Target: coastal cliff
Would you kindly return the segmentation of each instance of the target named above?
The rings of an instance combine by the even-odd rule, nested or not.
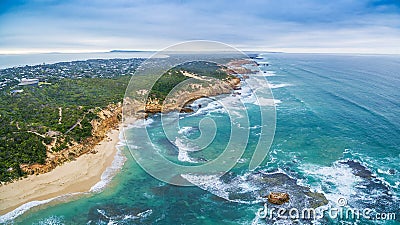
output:
[[[51,145],[47,145],[47,158],[44,164],[25,164],[21,165],[21,170],[29,175],[36,174],[46,173],[52,170],[58,166],[66,162],[71,161],[80,156],[87,153],[97,154],[93,149],[98,144],[106,137],[107,132],[118,127],[122,117],[122,104],[120,103],[108,105],[105,109],[100,110],[97,114],[97,118],[91,121],[92,130],[91,132],[91,136],[85,139],[79,143],[75,142],[72,143],[66,148],[56,152],[51,150]]]
[[[139,98],[134,99],[130,98],[126,98],[124,102],[125,106],[124,114],[127,116],[131,116],[139,118],[146,118],[149,114],[160,113],[166,113],[174,111],[181,112],[189,112],[193,111],[185,106],[197,99],[204,97],[210,97],[225,94],[229,94],[236,90],[240,89],[240,84],[241,80],[239,78],[232,76],[222,80],[212,79],[207,79],[194,74],[192,75],[196,82],[188,82],[184,87],[180,88],[176,91],[172,91],[164,101],[157,98],[146,97],[146,92],[142,91],[137,93]]]
[[[179,72],[188,79],[188,82],[181,82],[185,84],[176,91],[171,91],[166,98],[161,100],[156,97],[148,95],[149,90],[140,90],[136,92],[139,98],[135,99],[127,97],[124,100],[124,115],[128,117],[131,116],[135,118],[146,118],[150,115],[156,113],[167,113],[173,111],[191,113],[192,109],[185,107],[190,103],[199,98],[215,96],[223,94],[229,94],[236,90],[240,89],[241,81],[236,75],[239,73],[250,73],[251,71],[241,66],[250,62],[246,60],[228,62],[227,67],[218,67],[217,71],[220,70],[225,74],[225,78],[219,79],[207,76],[203,76],[189,71],[181,70]],[[46,159],[44,163],[24,164],[20,165],[21,170],[28,175],[47,173],[58,166],[75,159],[84,154],[96,154],[93,148],[105,138],[108,131],[115,129],[121,123],[122,117],[122,103],[111,104],[101,110],[91,109],[87,113],[95,113],[96,117],[90,121],[91,132],[90,136],[82,140],[67,141],[64,136],[57,132],[47,132],[46,135],[52,138],[51,142],[46,144],[43,142],[46,147]],[[77,127],[81,127],[80,120],[76,124],[67,131],[67,133]],[[63,147],[58,146],[56,143],[69,143]],[[60,121],[62,120],[60,108]]]
[[[91,121],[92,130],[91,133],[92,135],[79,143],[75,142],[71,143],[68,147],[59,151],[51,151],[51,144],[47,146],[47,158],[44,164],[21,164],[21,170],[29,175],[46,173],[63,164],[66,162],[71,161],[84,154],[97,154],[93,150],[95,146],[99,143],[106,137],[106,133],[112,129],[116,129],[120,123],[122,118],[122,106],[121,102],[116,104],[111,104],[97,113],[97,118]],[[198,98],[209,96],[214,96],[222,94],[228,94],[239,87],[240,87],[240,78],[233,77],[222,81],[218,81],[205,87],[200,86],[199,85],[195,91],[181,91],[176,93],[177,95],[173,97],[173,101],[170,100],[163,104],[157,99],[149,99],[145,104],[134,101],[130,103],[135,106],[136,112],[139,112],[140,107],[145,109],[143,116],[147,117],[150,114],[162,112],[181,111],[185,111],[186,104]]]
[[[186,105],[191,102],[199,98],[204,97],[208,97],[231,93],[234,89],[238,89],[240,86],[240,79],[235,77],[224,80],[213,80],[212,84],[202,86],[198,84],[189,84],[191,90],[179,90],[171,94],[171,96],[162,103],[156,99],[153,99],[147,102],[145,108],[145,113],[157,113],[161,112],[165,113],[173,111],[180,111],[185,110]]]

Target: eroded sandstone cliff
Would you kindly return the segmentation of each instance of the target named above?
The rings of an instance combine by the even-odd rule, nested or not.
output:
[[[91,137],[87,138],[79,143],[75,142],[70,143],[70,146],[60,151],[55,152],[51,151],[48,147],[47,154],[47,158],[44,164],[30,164],[32,165],[25,164],[21,165],[21,169],[28,174],[36,174],[45,173],[50,171],[59,165],[64,163],[75,159],[75,158],[87,153],[91,153],[95,154],[94,147],[106,137],[107,132],[118,127],[122,117],[122,103],[116,104],[111,104],[97,113],[98,118],[91,121],[92,129],[92,133]]]

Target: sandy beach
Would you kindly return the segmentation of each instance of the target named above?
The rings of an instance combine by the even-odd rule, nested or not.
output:
[[[71,193],[84,192],[90,191],[91,187],[101,180],[101,175],[112,163],[115,155],[117,151],[116,147],[119,141],[119,135],[122,125],[119,129],[115,129],[108,132],[107,137],[95,147],[96,154],[90,153],[80,156],[74,161],[68,162],[56,168],[50,172],[44,174],[28,176],[27,178],[6,185],[0,186],[0,215],[3,215],[28,202],[44,200]]]

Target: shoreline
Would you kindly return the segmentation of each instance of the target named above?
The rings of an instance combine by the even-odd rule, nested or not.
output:
[[[120,123],[117,129],[112,129],[108,131],[106,137],[94,147],[96,154],[88,153],[82,155],[74,160],[58,166],[50,172],[37,175],[31,175],[27,177],[9,184],[0,186],[0,221],[8,218],[1,218],[21,207],[32,202],[46,203],[55,199],[58,197],[76,193],[81,194],[88,192],[94,192],[97,190],[92,190],[98,183],[103,181],[103,174],[111,167],[119,152],[118,148],[120,141],[120,134],[123,128],[123,123]],[[34,205],[21,212],[15,212],[17,217]]]
[[[117,160],[118,155],[121,156],[120,150],[118,149],[119,143],[123,141],[122,131],[127,122],[131,124],[131,120],[119,123],[117,129],[112,129],[108,131],[106,136],[91,150],[70,161],[57,166],[49,172],[43,173],[36,175],[30,175],[26,178],[19,180],[0,186],[0,223],[6,221],[11,220],[21,215],[31,208],[43,204],[50,202],[64,196],[74,195],[80,195],[86,193],[91,193],[100,191],[107,185],[103,178],[109,179],[112,178],[116,171],[122,167],[124,160]],[[236,77],[220,84],[222,91],[218,91],[210,93],[206,92],[206,96],[216,96],[221,94],[230,93],[241,83],[239,78]],[[122,161],[122,163],[118,162],[119,167],[114,165],[114,161]],[[132,121],[138,120],[133,116]],[[107,174],[111,169],[112,175]]]

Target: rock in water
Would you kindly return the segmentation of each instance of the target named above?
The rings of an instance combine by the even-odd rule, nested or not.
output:
[[[289,202],[290,197],[289,196],[287,193],[271,192],[268,196],[268,201],[273,204],[281,205],[287,202]]]
[[[190,113],[194,112],[194,110],[190,108],[181,108],[180,111],[180,113]]]

